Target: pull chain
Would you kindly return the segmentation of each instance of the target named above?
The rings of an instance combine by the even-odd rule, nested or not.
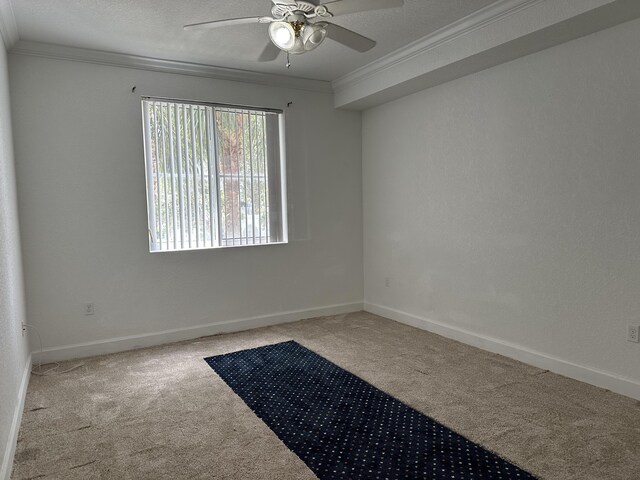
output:
[[[288,51],[286,54],[287,58],[286,65],[286,67],[288,70],[291,66],[290,59],[290,55]]]

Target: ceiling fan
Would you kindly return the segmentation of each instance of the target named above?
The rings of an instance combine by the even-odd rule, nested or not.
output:
[[[258,60],[263,62],[275,60],[281,51],[298,55],[308,52],[318,47],[327,37],[359,52],[366,52],[376,45],[375,41],[343,27],[326,21],[328,18],[351,13],[404,6],[404,0],[335,0],[317,4],[312,1],[302,0],[272,0],[271,16],[249,17],[210,21],[185,25],[184,30],[222,27],[246,24],[269,24],[268,32],[271,40],[267,45]]]

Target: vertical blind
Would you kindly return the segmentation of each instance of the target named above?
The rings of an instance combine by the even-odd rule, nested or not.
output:
[[[282,112],[150,98],[142,98],[144,128],[150,251],[166,251],[286,242],[286,227],[284,162],[282,130],[283,122]]]

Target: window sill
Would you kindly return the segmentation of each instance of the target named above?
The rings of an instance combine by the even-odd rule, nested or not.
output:
[[[216,250],[229,249],[251,247],[259,247],[279,245],[284,245],[290,243],[287,241],[282,241],[280,242],[259,243],[253,244],[232,245],[224,246],[204,247],[182,248],[173,249],[157,250],[149,250],[149,253],[156,254],[168,253],[191,252],[195,251]]]

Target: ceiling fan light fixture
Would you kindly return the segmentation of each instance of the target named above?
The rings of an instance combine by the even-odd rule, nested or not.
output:
[[[295,31],[291,24],[285,21],[277,21],[271,23],[269,27],[269,35],[272,42],[280,49],[287,51],[294,47],[297,39]]]
[[[385,9],[404,6],[404,0],[271,0],[271,16],[231,18],[184,25],[185,30],[223,27],[247,24],[269,24],[268,31],[271,42],[264,49],[258,60],[262,62],[276,60],[280,50],[290,54],[303,54],[315,49],[322,44],[327,36],[336,42],[359,52],[369,51],[376,45],[375,41],[341,26],[325,21],[335,16],[365,11]],[[287,67],[291,66],[287,56]]]
[[[309,24],[305,26],[303,31],[302,40],[304,47],[305,51],[309,51],[314,49],[318,47],[324,40],[326,38],[327,32],[326,28],[327,24],[323,22],[319,22],[314,24]]]

